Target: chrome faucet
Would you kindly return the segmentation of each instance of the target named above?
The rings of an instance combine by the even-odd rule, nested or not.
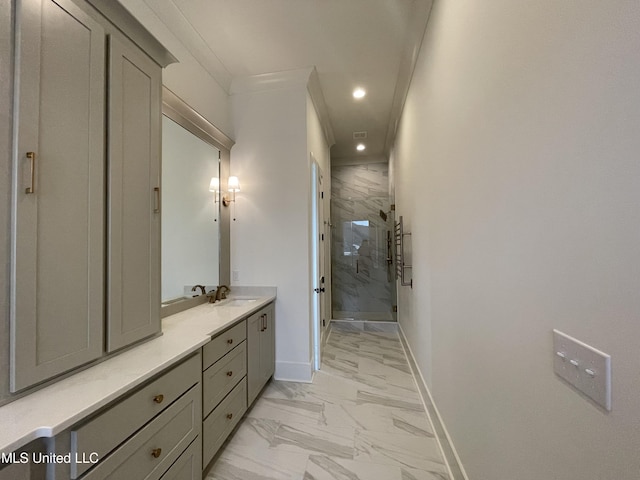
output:
[[[215,301],[226,299],[226,295],[231,291],[229,287],[225,285],[222,285],[217,287],[215,298],[214,302]]]
[[[200,289],[202,295],[206,295],[206,290],[205,286],[201,285],[194,285],[191,290],[193,292],[194,292],[198,289]]]

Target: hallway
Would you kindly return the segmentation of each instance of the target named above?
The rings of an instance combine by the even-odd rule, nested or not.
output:
[[[351,325],[334,323],[323,354],[322,370],[315,374],[313,384],[272,381],[251,410],[247,414],[228,444],[223,448],[206,480],[265,480],[269,479],[322,480],[445,480],[449,478],[431,423],[426,414],[397,334],[378,331],[359,331]],[[382,325],[374,329],[381,330],[386,326]]]

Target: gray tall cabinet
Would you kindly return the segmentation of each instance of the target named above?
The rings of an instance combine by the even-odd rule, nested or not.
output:
[[[11,344],[11,391],[19,391],[75,368],[160,331],[160,191],[161,68],[173,59],[135,20],[109,0],[91,0],[98,9],[115,14],[116,22],[125,20],[126,28],[119,30],[87,2],[80,0],[23,0],[16,3],[13,202]],[[139,45],[151,47],[153,60]],[[131,32],[132,41],[121,32]]]
[[[109,206],[108,210],[109,240],[109,296],[107,350],[113,351],[160,331],[160,218],[161,98],[161,71],[159,66],[127,39],[110,36],[109,49]]]
[[[247,335],[248,351],[247,374],[247,399],[249,405],[253,403],[262,389],[274,373],[275,367],[275,307],[273,303],[254,314],[247,319]]]

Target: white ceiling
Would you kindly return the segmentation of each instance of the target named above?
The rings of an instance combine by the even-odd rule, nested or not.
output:
[[[431,4],[431,0],[143,0],[174,33],[228,93],[232,78],[316,66],[336,142],[331,151],[332,158],[360,155],[381,155],[389,141],[388,132],[393,132],[395,118],[399,112],[412,67],[412,61],[424,31]],[[366,150],[361,154],[356,152],[352,132],[367,130]],[[368,94],[358,102],[352,98],[352,91],[357,85],[365,88]]]

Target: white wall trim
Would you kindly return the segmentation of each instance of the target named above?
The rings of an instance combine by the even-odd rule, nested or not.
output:
[[[315,67],[308,67],[304,68],[249,76],[234,78],[231,84],[230,93],[232,95],[296,87],[307,87],[311,74]]]
[[[434,435],[446,464],[451,480],[469,480],[456,449],[454,445],[444,422],[434,402],[429,389],[423,375],[418,366],[401,324],[398,323],[400,338],[411,368],[426,412],[432,425],[434,426]],[[451,464],[451,460],[445,453],[445,448],[443,448],[443,441],[447,442],[454,457],[457,464],[455,469],[459,475],[454,475]],[[444,433],[445,439],[441,438],[442,433]]]
[[[329,117],[328,112],[318,74],[316,68],[314,67],[311,72],[308,81],[307,88],[316,111],[319,120],[322,127],[326,142],[329,148],[330,147],[335,144],[335,138]]]
[[[395,141],[395,137],[408,93],[413,77],[413,75],[426,30],[431,14],[433,4],[433,0],[422,0],[414,3],[412,18],[413,25],[408,29],[415,37],[408,39],[401,57],[398,76],[393,98],[389,124],[386,135],[384,152],[388,155]]]
[[[312,383],[313,371],[311,362],[295,362],[277,361],[275,370],[274,379],[280,381],[286,381],[308,383]]]

